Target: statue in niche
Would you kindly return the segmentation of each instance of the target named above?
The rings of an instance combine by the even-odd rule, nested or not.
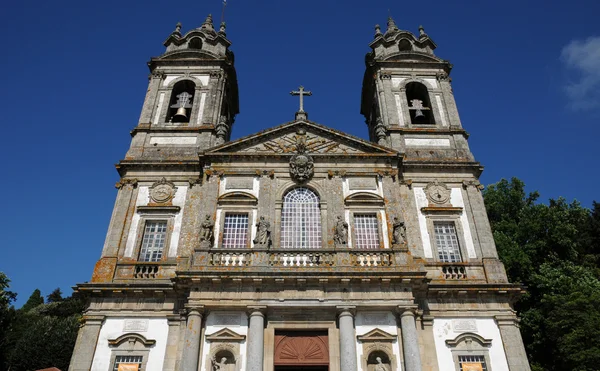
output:
[[[201,223],[200,240],[202,245],[209,245],[212,241],[214,224],[210,218],[210,215],[206,214],[205,216],[205,220]]]
[[[398,219],[400,218],[396,217],[394,218],[393,227],[393,244],[405,244],[406,242],[406,229],[404,221]]]
[[[221,359],[218,363],[216,359],[213,359],[212,362],[213,371],[226,371],[227,369],[226,364],[227,366],[227,358],[225,357],[221,357]]]
[[[334,243],[337,245],[347,245],[348,237],[348,223],[347,223],[343,220],[341,216],[337,216],[337,219],[334,234]]]
[[[253,241],[255,244],[268,246],[271,241],[270,233],[271,233],[270,227],[270,223],[265,220],[264,216],[261,216],[259,220],[256,224],[257,228],[257,232],[256,237]]]
[[[374,371],[389,371],[389,369],[388,365],[383,363],[381,357],[377,357],[376,360],[377,363],[374,368]]]

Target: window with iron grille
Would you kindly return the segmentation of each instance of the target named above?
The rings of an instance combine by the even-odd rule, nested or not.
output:
[[[143,356],[140,356],[128,355],[126,356],[116,356],[115,361],[113,368],[113,371],[118,371],[119,364],[138,364],[138,370],[142,371],[142,366]]]
[[[283,202],[281,222],[281,248],[321,248],[321,218],[319,197],[313,192],[307,188],[295,188],[288,192],[284,197]]]
[[[167,232],[167,221],[146,221],[140,254],[139,260],[145,262],[156,262],[161,260],[165,247]]]
[[[475,364],[476,366],[477,364],[481,365],[481,370],[483,371],[487,371],[487,368],[484,356],[478,355],[468,355],[464,356],[458,356],[459,366],[459,370],[462,371],[469,371],[470,368],[464,367],[463,366],[471,365]]]
[[[377,216],[373,214],[354,214],[354,224],[356,239],[356,247],[359,248],[368,249],[379,248],[379,232]]]
[[[434,229],[436,245],[440,262],[460,262],[461,260],[459,245],[455,226],[453,222],[434,222]]]
[[[227,213],[225,216],[223,233],[222,248],[243,248],[247,247],[247,238],[249,221],[248,214],[240,213]]]

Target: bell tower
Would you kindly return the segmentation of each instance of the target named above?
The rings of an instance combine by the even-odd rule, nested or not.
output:
[[[182,26],[179,22],[164,43],[166,50],[162,55],[152,58],[148,63],[150,71],[148,88],[138,125],[132,132],[132,143],[127,155],[127,159],[169,159],[182,160],[189,155],[190,159],[197,158],[197,152],[229,141],[234,118],[239,111],[237,79],[234,64],[234,53],[228,49],[231,43],[226,37],[226,26],[223,22],[217,31],[214,27],[210,14],[201,26],[190,31],[183,35],[181,31]]]
[[[474,161],[467,143],[467,134],[462,128],[452,91],[449,75],[452,67],[449,61],[441,59],[434,54],[436,45],[420,26],[418,36],[408,31],[400,30],[390,16],[385,33],[381,32],[379,25],[375,27],[374,40],[370,43],[371,51],[365,57],[366,69],[363,81],[361,107],[361,112],[364,116],[369,129],[370,140],[379,144],[391,147],[405,154],[406,159],[433,160],[451,160]]]

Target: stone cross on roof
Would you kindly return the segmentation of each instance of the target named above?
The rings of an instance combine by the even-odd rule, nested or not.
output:
[[[300,98],[300,103],[299,110],[296,114],[296,120],[305,119],[307,119],[307,116],[304,110],[303,105],[303,97],[306,96],[311,96],[313,92],[309,91],[305,91],[303,86],[300,86],[298,90],[296,91],[292,91],[289,93],[293,96],[299,96]]]

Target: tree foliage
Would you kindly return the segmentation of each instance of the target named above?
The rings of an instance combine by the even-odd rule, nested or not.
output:
[[[62,298],[62,294],[58,288],[48,295],[48,301],[45,305],[40,290],[35,290],[25,305],[20,309],[16,310],[12,308],[12,316],[7,326],[2,328],[5,335],[6,343],[5,358],[1,359],[0,368],[15,371],[24,371],[55,367],[65,370],[68,368],[72,352],[76,339],[82,312],[84,308],[84,300],[72,297]]]
[[[528,293],[515,304],[522,318],[521,329],[532,367],[535,371],[555,371],[573,369],[580,371],[600,370],[600,358],[600,282],[599,277],[600,205],[594,202],[592,211],[583,207],[577,201],[569,202],[562,198],[549,200],[548,204],[538,203],[539,195],[536,191],[526,195],[524,182],[514,178],[510,181],[503,180],[486,188],[484,194],[486,205],[499,255],[505,265],[510,281],[525,284]]]
[[[28,299],[26,303],[22,306],[21,311],[26,312],[28,312],[38,306],[42,304],[44,304],[44,299],[39,289],[35,289]]]
[[[16,298],[17,294],[9,290],[10,279],[2,272],[0,272],[0,367],[6,362],[6,358],[9,352],[7,334],[13,315],[14,309],[11,308],[11,304]]]

